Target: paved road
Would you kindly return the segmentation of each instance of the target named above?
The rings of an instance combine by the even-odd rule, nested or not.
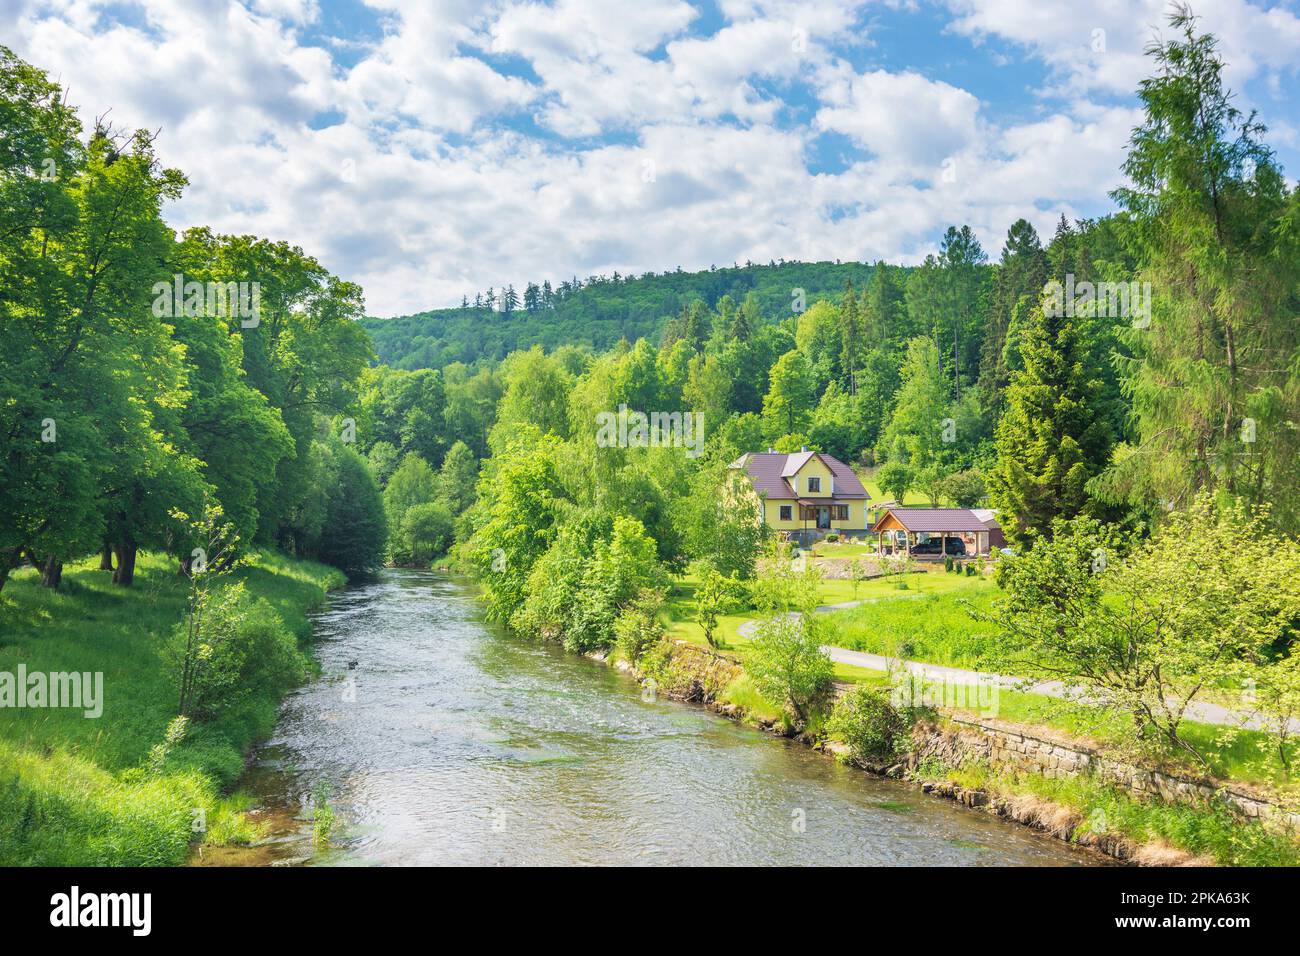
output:
[[[837,663],[873,670],[886,671],[903,669],[926,680],[970,685],[975,684],[995,685],[1002,689],[1018,690],[1061,699],[1083,700],[1086,695],[1082,689],[1070,687],[1061,681],[1052,680],[1026,684],[1022,678],[914,661],[910,661],[823,644],[822,649]],[[1265,721],[1257,711],[1230,708],[1202,700],[1189,705],[1185,715],[1187,719],[1208,724],[1256,729],[1264,729]],[[815,611],[823,613],[847,609],[884,600],[875,598],[820,606]],[[759,621],[751,619],[738,626],[738,634],[751,639]],[[1289,725],[1292,732],[1300,733],[1300,718],[1292,718]],[[897,600],[921,595],[911,595],[888,599]]]

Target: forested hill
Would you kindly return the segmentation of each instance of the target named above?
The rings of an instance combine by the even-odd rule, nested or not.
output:
[[[796,290],[802,289],[808,305],[821,297],[838,297],[849,279],[860,290],[868,281],[874,267],[860,262],[786,262],[626,277],[618,275],[528,286],[518,293],[510,287],[478,294],[464,298],[469,307],[433,310],[404,317],[364,320],[381,362],[400,369],[439,368],[456,361],[470,363],[481,358],[496,360],[515,350],[541,344],[548,350],[565,344],[588,345],[599,352],[625,338],[631,342],[644,336],[655,341],[667,321],[697,300],[713,309],[724,295],[739,303],[752,292],[760,315],[769,318],[791,315]],[[504,311],[503,299],[511,298],[509,311]]]

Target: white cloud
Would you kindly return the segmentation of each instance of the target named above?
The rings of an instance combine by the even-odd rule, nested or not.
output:
[[[1169,36],[1167,17],[1171,8],[1168,0],[1097,0],[1085,8],[1075,0],[948,0],[948,5],[957,17],[951,29],[970,36],[997,36],[1029,48],[1055,72],[1063,92],[1081,94],[1093,91],[1128,95],[1152,68],[1143,51],[1158,33]],[[1243,0],[1195,0],[1194,11],[1201,19],[1199,26],[1219,38],[1228,84],[1238,89],[1258,74],[1293,70],[1300,45],[1300,17],[1279,5],[1266,9]]]
[[[878,70],[853,77],[844,84],[834,84],[826,90],[826,98],[832,104],[818,111],[816,119],[819,128],[845,133],[885,162],[934,167],[972,143],[977,135],[978,99],[966,91],[940,81],[933,81],[913,72],[892,73]]]
[[[318,37],[320,11],[311,0],[149,0],[122,23],[109,0],[27,0],[0,9],[7,44],[65,84],[86,121],[107,111],[118,125],[159,128],[162,159],[186,172],[192,185],[167,212],[171,223],[292,241],[365,288],[371,314],[395,314],[459,302],[461,294],[511,282],[783,258],[920,260],[949,224],[970,223],[994,255],[1011,220],[1023,215],[1048,233],[1058,215],[1094,211],[1116,182],[1134,110],[1079,95],[1026,121],[1001,121],[970,91],[912,69],[851,66],[842,50],[862,47],[862,4],[721,0],[722,22],[701,36],[697,10],[680,0],[559,0],[555,3],[366,0],[383,18],[378,38]],[[1080,20],[1006,0],[961,0],[960,32],[1030,43],[1037,56],[1079,45]],[[1230,37],[1241,69],[1276,72],[1293,16],[1275,12],[1241,15]],[[835,173],[809,171],[813,143],[826,130],[845,135],[866,154]],[[1080,92],[1119,82],[1070,53],[1056,79]],[[1098,6],[1111,30],[1139,5],[1103,0]],[[1140,50],[1138,22],[1131,41],[1107,34],[1115,56]]]

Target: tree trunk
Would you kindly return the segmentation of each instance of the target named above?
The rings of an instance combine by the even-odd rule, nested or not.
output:
[[[17,549],[0,549],[0,590],[2,590],[12,570],[16,565],[18,561],[18,553]]]
[[[42,586],[55,589],[60,586],[63,567],[61,560],[54,556],[49,556],[41,567],[41,580]]]
[[[193,561],[193,556],[185,556],[180,559],[178,569],[178,576],[185,578],[191,577],[191,573]]]
[[[106,541],[102,547],[99,570],[104,571],[113,571],[113,553],[111,543]]]
[[[115,548],[117,559],[117,566],[113,574],[112,583],[121,586],[131,586],[133,582],[137,549],[137,545],[129,535],[122,540],[116,543]]]

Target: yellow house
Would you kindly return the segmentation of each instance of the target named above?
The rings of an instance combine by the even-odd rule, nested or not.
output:
[[[845,536],[865,536],[868,530],[867,507],[869,497],[858,478],[850,468],[830,455],[809,451],[806,447],[796,454],[782,454],[770,450],[765,453],[746,453],[730,465],[731,474],[743,477],[747,481],[762,523],[805,545],[832,532]]]

